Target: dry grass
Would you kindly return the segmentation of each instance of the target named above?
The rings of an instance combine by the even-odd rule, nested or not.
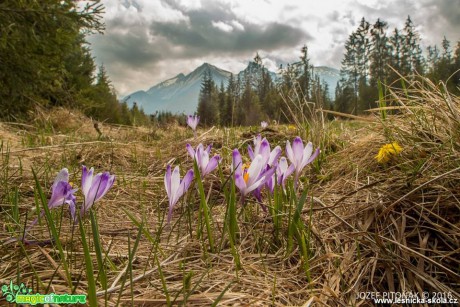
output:
[[[226,239],[219,253],[210,253],[196,237],[197,214],[192,211],[192,228],[188,227],[186,206],[182,201],[175,211],[171,227],[162,228],[160,221],[166,212],[167,201],[163,186],[163,175],[167,163],[182,164],[182,172],[192,164],[185,151],[185,144],[212,143],[229,165],[230,150],[235,147],[245,148],[257,131],[220,129],[202,130],[197,140],[192,140],[192,133],[183,127],[171,126],[165,131],[117,126],[101,125],[102,137],[95,131],[92,121],[76,114],[71,121],[64,121],[70,111],[62,110],[41,116],[31,127],[3,123],[0,127],[0,136],[11,145],[11,153],[2,155],[3,182],[8,181],[8,189],[0,190],[2,222],[1,242],[10,237],[8,226],[18,229],[8,218],[11,189],[18,186],[22,223],[27,211],[30,222],[34,202],[33,183],[30,167],[36,168],[43,184],[48,187],[56,171],[65,166],[73,172],[71,180],[79,181],[79,164],[94,166],[100,171],[110,170],[117,175],[116,185],[96,207],[102,245],[108,253],[111,263],[108,270],[109,285],[107,305],[115,305],[120,293],[122,305],[166,305],[166,299],[162,283],[162,276],[172,299],[176,298],[175,303],[194,306],[209,305],[223,293],[220,305],[329,306],[372,305],[371,301],[356,299],[357,292],[449,292],[455,297],[460,298],[460,137],[460,100],[425,80],[417,80],[407,84],[407,90],[388,89],[387,105],[398,106],[398,112],[383,121],[377,116],[356,128],[354,122],[320,124],[324,132],[323,136],[312,135],[316,142],[326,145],[320,165],[303,178],[304,184],[310,183],[312,210],[312,257],[310,262],[311,282],[306,279],[297,249],[287,256],[281,246],[271,242],[272,223],[255,203],[248,205],[251,214],[240,220],[240,240],[237,246],[242,266],[238,271]],[[22,247],[15,243],[1,247],[0,284],[20,276],[20,281],[37,286],[36,275],[43,283],[39,290],[44,294],[48,284],[55,293],[70,293],[58,254],[52,245]],[[60,233],[71,260],[72,278],[77,285],[76,293],[85,293],[87,285],[80,240],[73,235],[66,218]],[[157,253],[152,253],[152,242],[143,236],[132,264],[132,289],[129,277],[120,288],[128,263],[129,245],[135,241],[138,228],[128,219],[124,209],[145,221],[145,226],[154,238],[159,232]],[[210,195],[216,240],[220,241],[225,211],[225,202],[219,192],[222,187],[217,175],[204,184],[206,190],[213,188]],[[375,158],[380,145],[397,141],[405,150],[385,165],[378,164]],[[272,143],[280,145],[302,131],[278,126],[264,132]],[[36,240],[49,239],[45,226],[37,226],[33,233]],[[197,198],[189,197],[190,209],[198,208]],[[302,215],[306,225],[310,222],[309,208]],[[100,304],[105,304],[104,292],[99,286]],[[33,144],[23,141],[28,139],[26,134],[35,135]],[[189,274],[191,278],[189,285],[183,281]],[[47,143],[47,137],[53,138],[52,143]]]

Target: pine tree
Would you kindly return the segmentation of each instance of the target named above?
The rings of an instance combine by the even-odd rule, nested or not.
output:
[[[371,107],[371,103],[374,95],[372,95],[374,88],[370,86],[369,82],[370,66],[370,59],[371,49],[372,45],[370,35],[370,25],[363,16],[361,20],[360,24],[356,31],[356,56],[357,64],[358,80],[357,103],[355,108],[359,114],[361,111]]]
[[[223,81],[221,81],[220,88],[218,94],[218,103],[219,109],[218,107],[219,118],[219,122],[221,126],[227,125],[226,124],[226,120],[225,111],[227,110],[226,105],[227,102],[226,97],[226,93]]]
[[[218,123],[218,109],[216,96],[215,94],[216,90],[215,85],[209,70],[206,70],[204,74],[200,91],[199,96],[198,110],[198,114],[200,117],[200,122],[206,125],[213,125]]]
[[[80,103],[77,94],[89,86],[92,72],[91,60],[85,48],[82,33],[86,34],[96,31],[101,31],[103,27],[100,21],[103,7],[96,1],[86,1],[86,5],[82,5],[72,0],[24,1],[10,0],[2,0],[0,7],[0,97],[1,104],[0,117],[23,114],[32,107],[33,103],[38,102],[43,105],[62,105]],[[85,80],[79,80],[72,76],[83,72]]]
[[[226,98],[225,109],[223,113],[221,113],[221,120],[225,126],[233,126],[234,124],[234,119],[235,105],[238,97],[237,96],[237,88],[236,90],[237,85],[233,74],[231,74],[227,85],[226,94]]]
[[[422,55],[422,51],[420,45],[420,38],[410,17],[408,16],[405,23],[404,32],[404,37],[402,51],[402,59],[401,71],[404,76],[409,76],[417,73],[424,74],[424,60]]]
[[[357,66],[359,78],[359,86],[365,86],[368,84],[369,66],[370,53],[371,43],[369,38],[370,32],[369,33],[370,28],[370,24],[366,21],[364,17],[363,17],[358,28],[355,33],[356,43],[356,54]]]
[[[389,40],[386,35],[387,23],[379,19],[378,19],[371,29],[372,43],[370,71],[371,81],[371,85],[375,87],[379,81],[386,84],[389,73],[389,67],[391,54],[390,53]]]
[[[404,37],[401,35],[399,30],[395,27],[393,34],[390,38],[389,43],[391,51],[390,66],[394,69],[389,71],[388,83],[391,83],[400,78],[399,77],[398,72],[400,73],[402,69],[402,58],[403,56],[402,52],[403,44]]]
[[[354,31],[349,37],[345,44],[346,51],[344,57],[342,61],[341,76],[341,83],[344,92],[346,88],[348,94],[351,89],[353,95],[348,95],[347,98],[351,98],[350,102],[352,102],[353,106],[353,113],[356,114],[358,113],[358,97],[359,79],[358,42],[357,37]],[[341,97],[345,97],[342,94]]]
[[[310,97],[312,78],[310,71],[311,67],[310,63],[310,59],[308,57],[308,49],[307,45],[304,45],[301,49],[301,67],[300,77],[298,78],[298,82],[300,86],[300,91],[301,89],[302,93],[307,101],[310,101],[311,97]]]
[[[246,78],[246,81],[244,87],[243,93],[241,99],[239,114],[242,125],[250,125],[259,124],[261,117],[261,109],[259,100],[257,95],[254,91],[250,82],[250,78]]]

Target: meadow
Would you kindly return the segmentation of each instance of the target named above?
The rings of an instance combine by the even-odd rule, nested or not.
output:
[[[2,228],[0,232],[0,285],[25,283],[32,293],[87,294],[88,305],[111,306],[122,305],[253,306],[374,306],[374,301],[362,297],[361,293],[442,293],[460,299],[460,98],[447,92],[446,87],[423,78],[401,81],[402,86],[382,88],[379,106],[362,117],[322,112],[308,103],[298,105],[303,109],[285,109],[294,119],[292,125],[269,123],[268,127],[198,127],[196,137],[189,127],[172,124],[166,127],[135,127],[95,123],[77,111],[66,109],[38,110],[30,123],[0,122],[0,212]],[[250,193],[243,197],[235,179],[234,150],[238,149],[245,167],[240,170],[246,184],[251,181],[245,175],[251,161],[247,147],[256,145],[258,135],[268,141],[272,149],[280,145],[282,156],[287,157],[286,144],[300,137],[305,146],[309,140],[321,153],[301,170],[296,181],[294,175],[287,177],[283,185],[274,184],[273,192],[263,187],[259,201]],[[115,177],[114,185],[81,216],[83,203],[82,166],[93,167],[95,173],[108,172]],[[73,220],[67,204],[48,209],[54,178],[64,168],[68,168],[70,186],[76,189],[76,214]],[[167,165],[180,167],[180,179],[191,169],[195,172],[189,188],[174,206],[168,223],[168,197],[165,186]],[[220,161],[216,169],[202,177],[203,171],[187,152],[187,143],[192,147],[212,145],[210,157],[218,153]],[[327,121],[326,116],[337,116]],[[38,218],[36,225],[28,227]]]

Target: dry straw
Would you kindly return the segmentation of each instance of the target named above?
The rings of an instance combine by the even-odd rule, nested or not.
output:
[[[305,117],[297,119],[298,129],[304,129],[308,120],[306,137],[325,150],[319,170],[309,172],[302,182],[310,184],[310,201],[302,217],[306,225],[311,223],[311,284],[304,276],[297,248],[288,255],[281,249],[277,250],[269,239],[274,225],[254,203],[247,207],[255,212],[250,219],[241,221],[238,249],[242,269],[236,272],[230,247],[224,245],[219,253],[204,252],[201,242],[184,228],[171,226],[156,237],[161,225],[161,218],[167,207],[163,183],[164,170],[167,163],[192,165],[186,154],[185,143],[194,142],[184,127],[171,127],[168,132],[157,131],[154,139],[150,129],[103,125],[101,130],[106,139],[93,143],[98,136],[90,120],[77,117],[71,124],[87,135],[75,133],[55,140],[53,144],[34,144],[39,149],[29,150],[19,142],[22,131],[17,125],[2,124],[0,134],[14,141],[14,153],[5,161],[6,153],[2,153],[2,175],[7,170],[9,186],[19,186],[21,219],[33,207],[34,195],[30,187],[33,183],[29,167],[19,171],[18,160],[24,165],[46,165],[47,161],[72,163],[75,170],[82,162],[104,168],[118,175],[112,192],[97,207],[100,240],[109,258],[107,279],[109,287],[107,293],[97,284],[99,305],[114,306],[121,292],[121,305],[164,305],[167,301],[162,283],[166,285],[171,300],[189,306],[211,305],[214,300],[220,299],[219,305],[330,306],[373,305],[370,301],[357,299],[357,292],[443,292],[459,298],[460,232],[460,98],[447,93],[444,84],[434,84],[420,76],[386,88],[386,107],[373,110],[374,115],[358,123],[358,132],[348,129],[337,131],[315,111],[301,110]],[[34,285],[36,291],[38,276],[42,283],[39,290],[58,293],[70,293],[59,257],[52,246],[10,246],[0,246],[0,276],[2,282],[17,279],[19,267],[21,281]],[[77,293],[84,293],[87,286],[80,241],[72,236],[68,223],[62,223],[61,234]],[[253,136],[244,137],[241,130],[214,129],[199,132],[197,142],[214,143],[214,149],[224,157],[236,146],[244,149]],[[225,201],[220,197],[221,179],[212,175],[205,184],[205,190],[211,189],[213,225],[217,238],[222,231],[225,212]],[[152,255],[152,242],[142,235],[137,252],[129,266],[128,241],[134,242],[138,229],[126,215],[124,210],[131,212],[138,220],[145,219],[144,227],[151,236],[158,239],[159,250]],[[405,149],[386,164],[379,164],[375,158],[381,145],[396,142]],[[61,123],[52,125],[53,135],[66,128],[59,120],[61,111],[50,115],[47,122]],[[274,126],[267,138],[284,140],[293,136],[282,135],[282,127]],[[46,227],[37,227],[32,236],[38,240],[48,239]],[[175,211],[175,217],[185,223],[187,213],[183,204]],[[45,167],[37,170],[44,183],[54,172]],[[0,240],[4,241],[12,234],[5,230],[16,226],[9,223],[2,227]],[[0,196],[5,200],[11,191],[0,191]],[[191,283],[186,286],[185,277],[191,273]],[[28,134],[39,133],[31,127],[27,127]],[[384,120],[380,117],[384,109],[388,114]],[[191,208],[198,208],[198,202],[190,204]],[[128,266],[132,276],[126,280]],[[290,103],[292,115],[297,112]],[[97,267],[96,256],[92,264]]]

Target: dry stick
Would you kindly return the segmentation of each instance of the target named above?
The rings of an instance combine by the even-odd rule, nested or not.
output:
[[[125,267],[117,276],[113,282],[110,288],[114,288],[121,278],[125,273],[127,270],[130,264],[128,263]],[[135,262],[137,258],[136,256],[132,261],[133,262]]]
[[[75,146],[84,145],[95,144],[99,143],[102,144],[106,144],[127,145],[131,145],[128,143],[129,144],[123,143],[117,143],[106,141],[93,141],[89,142],[71,143],[64,144],[43,146],[21,149],[19,150],[9,151],[8,154],[17,153],[21,152],[37,150],[46,149],[51,149],[69,146]],[[1,153],[5,155],[8,153]]]
[[[385,214],[386,214],[397,204],[406,198],[427,185],[439,179],[456,172],[460,171],[460,167],[458,167],[438,176],[422,184],[409,192],[394,202],[385,209],[378,217],[379,218],[383,217],[381,216]]]
[[[362,117],[350,114],[335,111],[327,110],[321,110],[322,113],[328,113],[330,114],[339,116],[344,117],[351,118],[363,121],[371,122],[375,122],[375,120],[371,118]]]
[[[196,138],[198,140],[199,139],[203,139],[203,137],[209,133],[214,129],[215,129],[215,126],[212,126],[209,130],[203,133]],[[189,140],[194,140],[195,138],[194,136],[193,138],[186,139]]]
[[[57,270],[58,275],[64,280],[68,282],[68,279],[65,273],[60,269],[60,265],[58,265],[45,249],[44,249],[38,245],[37,246],[38,248],[47,259],[53,267],[56,271]]]

